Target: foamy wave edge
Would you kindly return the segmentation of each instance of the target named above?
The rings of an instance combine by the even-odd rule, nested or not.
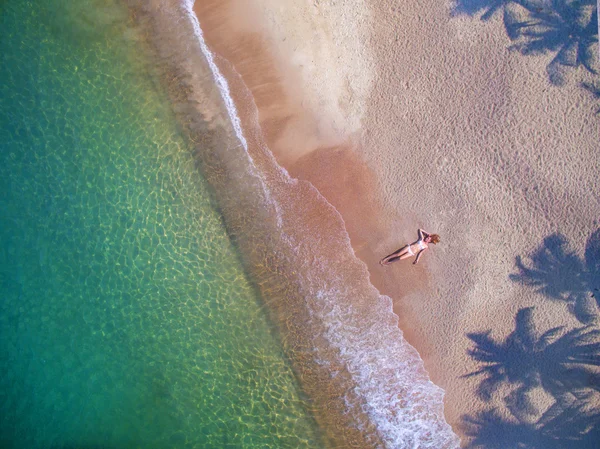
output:
[[[354,382],[354,389],[347,397],[359,398],[359,408],[369,419],[374,428],[380,442],[387,448],[424,448],[447,449],[459,447],[459,440],[443,417],[443,390],[429,380],[417,351],[404,340],[392,308],[391,298],[379,294],[373,286],[368,284],[373,293],[379,296],[382,307],[373,311],[372,323],[356,323],[352,302],[344,300],[353,297],[354,291],[346,286],[322,282],[313,276],[302,280],[320,307],[310,308],[315,318],[327,323],[326,338],[329,344],[337,350]],[[238,140],[243,147],[253,176],[257,179],[266,201],[275,209],[277,223],[280,228],[284,219],[284,213],[252,159],[235,104],[231,96],[228,82],[218,69],[213,56],[206,44],[200,24],[193,10],[194,0],[182,0],[182,5],[193,27],[196,37],[210,68]],[[291,236],[284,235],[282,240],[300,257],[311,258],[309,246]],[[355,257],[347,233],[339,236],[339,243],[362,267],[363,274],[368,281],[368,272],[365,265]],[[315,270],[321,277],[334,276],[327,260],[313,260],[316,266]],[[280,173],[290,183],[298,183],[281,167],[277,166]],[[334,207],[327,203],[329,209],[342,224],[342,218]],[[311,184],[307,186],[325,203],[327,202]],[[347,405],[350,413],[355,406],[356,399]],[[328,364],[315,354],[317,363]]]

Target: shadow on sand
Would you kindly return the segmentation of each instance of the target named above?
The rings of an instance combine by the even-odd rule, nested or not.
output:
[[[537,332],[532,319],[534,307],[520,309],[516,315],[514,331],[503,340],[497,341],[490,336],[491,331],[468,334],[474,345],[467,353],[480,364],[479,369],[462,377],[483,376],[477,390],[478,396],[486,402],[501,393],[504,407],[485,410],[473,415],[462,416],[463,433],[471,438],[467,449],[586,449],[597,448],[600,436],[600,346],[600,330],[589,325],[568,330],[561,326],[550,329],[542,333]],[[550,406],[539,407],[532,399],[532,393],[541,389],[550,397]]]
[[[581,83],[581,87],[588,91],[599,104],[599,106],[600,106],[600,81],[592,83],[586,83],[588,82]],[[596,115],[600,115],[600,107],[596,111]]]
[[[554,234],[544,239],[543,244],[528,257],[529,261],[525,263],[522,257],[518,256],[516,262],[517,273],[510,275],[510,279],[531,287],[544,294],[552,300],[561,301],[567,304],[570,312],[582,323],[589,324],[598,320],[600,303],[600,229],[597,229],[587,240],[583,259],[569,249],[566,238],[560,234]]]
[[[553,84],[559,86],[564,84],[569,69],[582,67],[593,75],[598,75],[598,17],[596,0],[457,0],[453,9],[453,15],[466,14],[472,16],[481,14],[481,20],[486,21],[493,17],[495,13],[502,14],[506,33],[513,43],[509,49],[525,55],[537,55],[554,54],[553,58],[546,68],[549,80]]]
[[[497,409],[490,409],[471,416],[464,417],[462,426],[465,434],[472,438],[471,442],[465,447],[469,449],[597,449],[600,438],[600,409],[590,409],[583,401],[564,409],[557,410],[551,409],[538,420],[532,423],[510,417],[505,417],[500,414]]]

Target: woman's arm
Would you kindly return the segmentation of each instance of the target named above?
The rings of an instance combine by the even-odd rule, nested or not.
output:
[[[419,240],[423,240],[428,236],[430,236],[431,235],[422,229],[418,229],[418,234]]]
[[[412,263],[416,265],[418,262],[421,256],[421,254],[426,250],[424,249],[422,250],[420,250],[417,254],[414,262]]]

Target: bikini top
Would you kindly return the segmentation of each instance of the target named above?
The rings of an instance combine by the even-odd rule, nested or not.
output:
[[[418,244],[420,249],[422,250],[427,248],[426,244],[421,240],[420,240],[416,243]]]

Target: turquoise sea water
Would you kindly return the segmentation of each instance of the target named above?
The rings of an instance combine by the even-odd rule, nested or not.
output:
[[[135,32],[128,28],[128,12],[115,2],[85,0],[0,2],[0,301],[0,447],[5,448],[128,448],[321,447],[318,433],[299,392],[294,376],[240,263],[184,139],[180,135],[165,99],[148,73]]]

